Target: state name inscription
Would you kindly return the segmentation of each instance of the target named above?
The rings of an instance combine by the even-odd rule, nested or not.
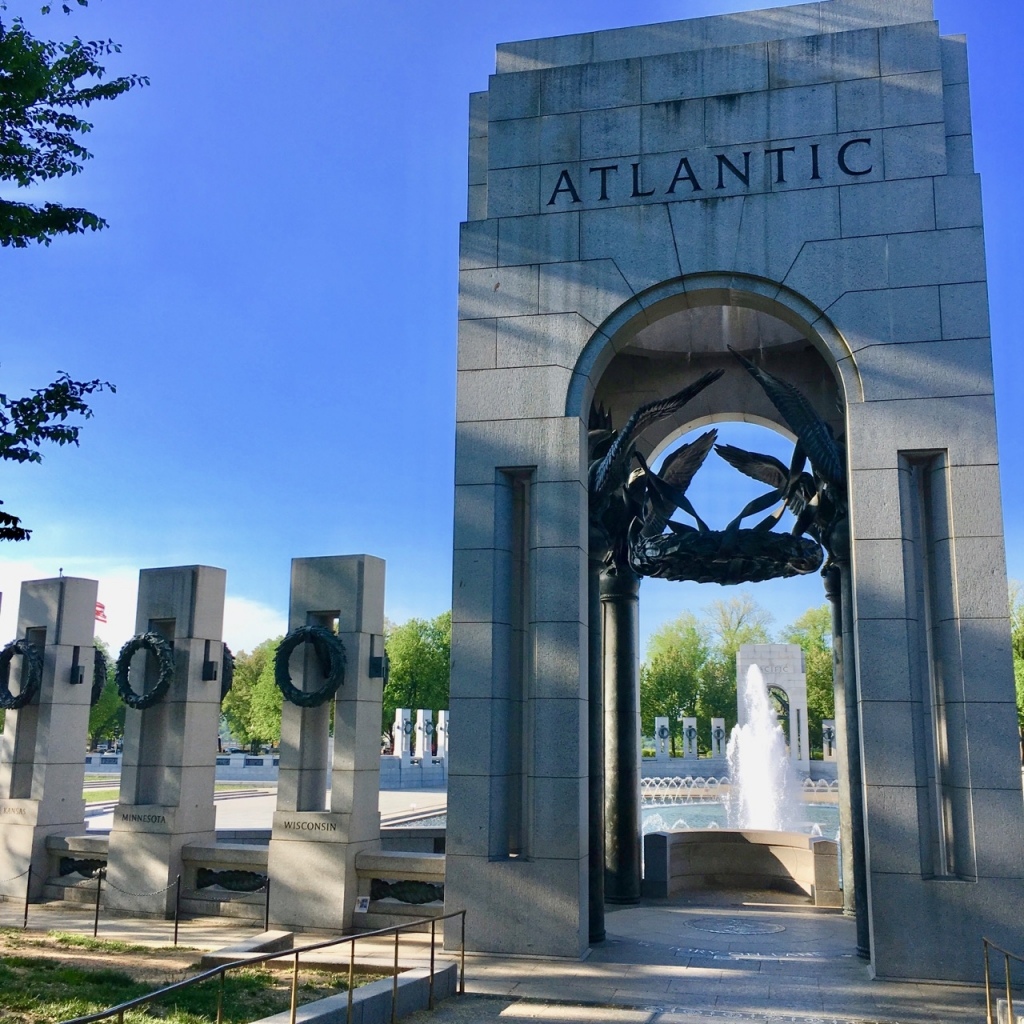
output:
[[[635,200],[663,201],[706,198],[718,195],[845,183],[877,177],[878,162],[872,136],[847,139],[832,147],[820,141],[797,144],[770,143],[741,149],[705,150],[610,162],[604,161],[573,167],[550,165],[544,169],[549,184],[542,186],[542,200],[547,208],[564,209],[580,204],[611,203]]]
[[[317,821],[287,820],[282,823],[283,830],[308,831],[319,831],[337,832],[337,824],[330,822]]]
[[[134,823],[147,823],[166,824],[166,816],[159,814],[146,814],[122,812],[121,819],[123,822]]]

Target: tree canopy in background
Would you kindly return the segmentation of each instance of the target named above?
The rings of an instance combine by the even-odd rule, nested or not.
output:
[[[387,732],[393,724],[396,709],[403,707],[439,711],[448,707],[451,630],[451,612],[446,612],[430,620],[412,619],[400,625],[387,624],[385,642],[390,664],[390,680],[383,694],[382,731]],[[242,651],[236,655],[233,687],[222,703],[222,713],[231,736],[240,744],[256,752],[262,744],[277,744],[280,740],[282,695],[274,680],[274,655],[281,638],[265,640],[250,653]]]
[[[115,680],[115,661],[107,644],[97,637],[93,643],[103,652],[107,665],[106,680],[97,703],[90,708],[88,728],[89,748],[94,750],[100,741],[115,741],[124,736],[126,706],[121,699]]]
[[[274,679],[274,655],[282,637],[265,640],[249,653],[241,651],[236,655],[232,688],[222,702],[221,710],[231,734],[240,745],[247,747],[254,753],[258,753],[261,745],[278,743],[280,738],[283,697]]]
[[[1024,739],[1024,587],[1017,581],[1010,581],[1009,603],[1010,613],[1011,636],[1013,655],[1018,722],[1021,733]]]
[[[382,732],[389,732],[393,724],[396,710],[400,708],[439,710],[448,709],[451,638],[451,612],[447,611],[429,620],[414,618],[401,625],[388,625],[385,642],[390,667],[390,678],[383,695],[382,718]]]
[[[727,732],[736,724],[736,655],[742,645],[774,642],[770,629],[774,616],[745,592],[735,597],[710,604],[699,617],[690,611],[657,629],[649,641],[646,660],[641,667],[641,716],[644,735],[653,734],[655,716],[669,718],[672,752],[676,753],[681,736],[680,716],[698,717],[698,743],[703,753],[711,749],[710,718],[724,718]],[[832,680],[831,615],[827,604],[810,610],[781,632],[779,642],[799,644],[804,649],[808,686],[808,715],[812,749],[821,745],[821,719],[833,716]]]

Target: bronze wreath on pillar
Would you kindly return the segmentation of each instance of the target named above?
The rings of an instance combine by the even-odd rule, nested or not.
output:
[[[297,706],[304,708],[315,708],[333,697],[344,681],[347,656],[343,642],[331,631],[322,626],[312,625],[298,627],[287,634],[278,646],[275,656],[275,681],[285,699]],[[292,683],[288,669],[290,655],[296,647],[307,642],[313,645],[325,679],[324,684],[317,690],[308,692],[300,690]]]
[[[0,708],[7,710],[17,710],[29,704],[36,695],[41,685],[43,664],[42,655],[38,648],[27,640],[23,639],[13,641],[6,645],[0,653]],[[23,659],[23,671],[21,691],[16,696],[11,693],[9,687],[9,666],[15,654],[21,655]]]
[[[233,654],[227,644],[222,644],[223,650],[220,700],[222,702],[230,691],[233,684],[233,679],[235,663],[235,659]]]
[[[102,650],[98,647],[94,647],[94,665],[93,678],[90,702],[90,706],[95,706],[99,700],[107,680],[107,660]]]
[[[174,674],[173,646],[162,636],[152,631],[132,637],[123,647],[118,656],[116,665],[115,680],[121,699],[127,706],[137,710],[144,710],[154,706],[164,698],[171,684]],[[133,690],[129,675],[131,658],[141,649],[149,650],[157,658],[159,665],[159,675],[156,685],[153,689],[141,694]]]

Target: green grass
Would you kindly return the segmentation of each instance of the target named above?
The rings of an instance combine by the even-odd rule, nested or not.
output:
[[[11,956],[0,958],[0,1010],[4,1024],[55,1024],[60,1021],[101,1011],[150,992],[160,986],[159,982],[137,981],[115,968],[91,968],[63,965],[52,959]],[[288,1009],[289,991],[284,979],[264,970],[246,969],[231,973],[225,979],[223,1005],[225,1022],[241,1024]],[[204,1024],[215,1021],[219,983],[216,978],[169,996],[125,1015],[125,1021],[135,1024],[151,1021],[158,1016],[169,1024]]]
[[[119,798],[119,789],[115,788],[103,789],[85,790],[83,794],[86,804],[91,803],[115,801]],[[216,792],[223,792],[258,789],[275,789],[275,784],[255,783],[218,783],[215,787]]]
[[[48,1024],[105,1010],[169,984],[161,977],[137,980],[117,967],[117,954],[188,953],[188,947],[151,947],[61,932],[49,932],[45,938],[28,938],[16,929],[3,928],[0,935],[7,947],[51,947],[58,958],[62,948],[110,954],[109,966],[64,965],[56,958],[10,954],[0,956],[0,1024]],[[240,1024],[286,1010],[290,1004],[291,973],[246,967],[229,973],[224,981],[223,1014],[224,1024]],[[155,1018],[171,1024],[211,1024],[215,1021],[220,981],[216,977],[126,1013],[125,1024],[151,1024]],[[314,970],[302,971],[299,1001],[300,1005],[347,989],[347,975]],[[360,985],[376,979],[379,975],[361,975]]]
[[[119,789],[105,789],[101,790],[86,790],[82,793],[87,804],[117,800],[119,796]]]

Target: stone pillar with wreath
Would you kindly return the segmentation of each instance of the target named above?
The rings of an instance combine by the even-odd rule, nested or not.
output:
[[[293,559],[288,632],[275,656],[275,677],[283,697],[278,796],[268,857],[268,870],[272,883],[269,913],[271,923],[292,928],[344,930],[353,926],[357,891],[356,854],[380,848],[379,807],[381,702],[387,667],[383,647],[385,562],[368,554],[298,559]],[[334,736],[333,761],[328,765],[328,744],[332,706]],[[326,772],[331,771],[329,803]]]
[[[190,843],[215,841],[214,791],[220,700],[230,683],[232,659],[222,639],[226,571],[206,565],[141,570],[135,636],[124,645],[117,659],[116,678],[122,700],[127,704],[120,798],[113,815],[104,899],[107,908],[164,916],[173,910],[176,878],[182,871],[182,847]]]
[[[31,898],[38,898],[46,879],[46,835],[67,835],[81,830],[84,817],[84,757],[95,670],[102,681],[106,666],[93,647],[97,582],[89,579],[62,577],[22,583],[16,638],[0,651],[0,706],[6,713],[0,744],[0,892],[19,893],[27,887]]]

